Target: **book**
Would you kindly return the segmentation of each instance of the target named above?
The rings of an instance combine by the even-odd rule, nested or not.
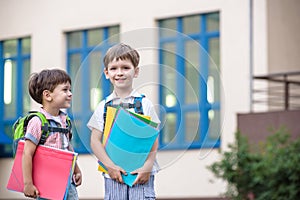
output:
[[[107,109],[107,111],[105,125],[103,136],[102,143],[105,146],[107,139],[109,136],[112,124],[113,124],[117,110],[121,107],[116,108],[108,106]],[[157,128],[158,124],[152,121],[150,116],[143,115],[128,111],[131,114],[135,116],[143,121],[148,124],[156,128]]]
[[[107,112],[106,117],[105,126],[103,134],[102,144],[105,146],[110,133],[111,127],[114,121],[116,112],[120,107],[117,108],[108,106],[107,108]],[[129,111],[131,114],[137,117],[147,123],[153,126],[153,127],[157,127],[159,125],[156,123],[151,121],[151,117],[149,116],[139,114],[132,112]],[[98,161],[99,166],[98,167],[98,171],[105,172],[103,173],[108,173],[106,168],[102,162],[100,161]]]
[[[122,175],[123,180],[126,185],[132,186],[137,176],[129,173],[143,166],[150,152],[155,141],[158,136],[159,130],[130,112],[122,108],[118,108],[116,112],[114,120],[111,127],[105,146],[106,153],[115,164],[123,168],[127,173],[127,175]]]
[[[67,191],[72,179],[72,176],[75,164],[78,154],[74,152],[63,150],[42,145],[38,145],[33,158],[33,163],[32,176],[34,185],[36,186],[39,192],[39,196],[43,198],[52,199],[65,199],[65,194]],[[16,154],[11,172],[7,186],[7,189],[18,192],[23,192],[24,185],[23,180],[22,162],[22,158],[25,142],[26,141],[20,140],[18,146]]]

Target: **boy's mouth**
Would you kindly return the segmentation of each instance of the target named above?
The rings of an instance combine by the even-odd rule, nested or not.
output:
[[[118,81],[123,81],[127,79],[125,78],[118,78],[114,80]]]

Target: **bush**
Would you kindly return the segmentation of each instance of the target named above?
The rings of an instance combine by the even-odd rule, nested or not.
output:
[[[240,133],[236,133],[236,141],[233,145],[229,145],[230,152],[221,152],[222,159],[218,162],[213,163],[209,168],[213,172],[215,176],[224,180],[228,183],[228,188],[225,195],[231,199],[242,200],[250,199],[263,200],[293,200],[300,199],[300,139],[294,140],[292,141],[284,129],[281,129],[268,137],[266,141],[256,146],[250,146],[246,137],[241,135]]]

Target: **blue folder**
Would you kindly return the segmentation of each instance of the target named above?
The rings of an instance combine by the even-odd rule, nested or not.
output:
[[[135,180],[137,175],[132,175],[129,173],[143,166],[147,158],[158,135],[159,130],[138,118],[123,108],[119,108],[116,114],[105,148],[108,155],[113,162],[117,165],[123,168],[127,173],[127,175],[122,175],[123,180],[126,185],[132,186]]]

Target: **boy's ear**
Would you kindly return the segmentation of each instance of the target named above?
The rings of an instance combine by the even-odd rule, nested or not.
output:
[[[53,101],[52,100],[52,98],[50,94],[52,93],[48,90],[44,90],[43,93],[43,99],[49,102]]]
[[[109,79],[108,72],[107,68],[104,68],[104,72],[106,79]]]
[[[136,67],[135,70],[134,78],[137,78],[139,74],[139,67]]]

